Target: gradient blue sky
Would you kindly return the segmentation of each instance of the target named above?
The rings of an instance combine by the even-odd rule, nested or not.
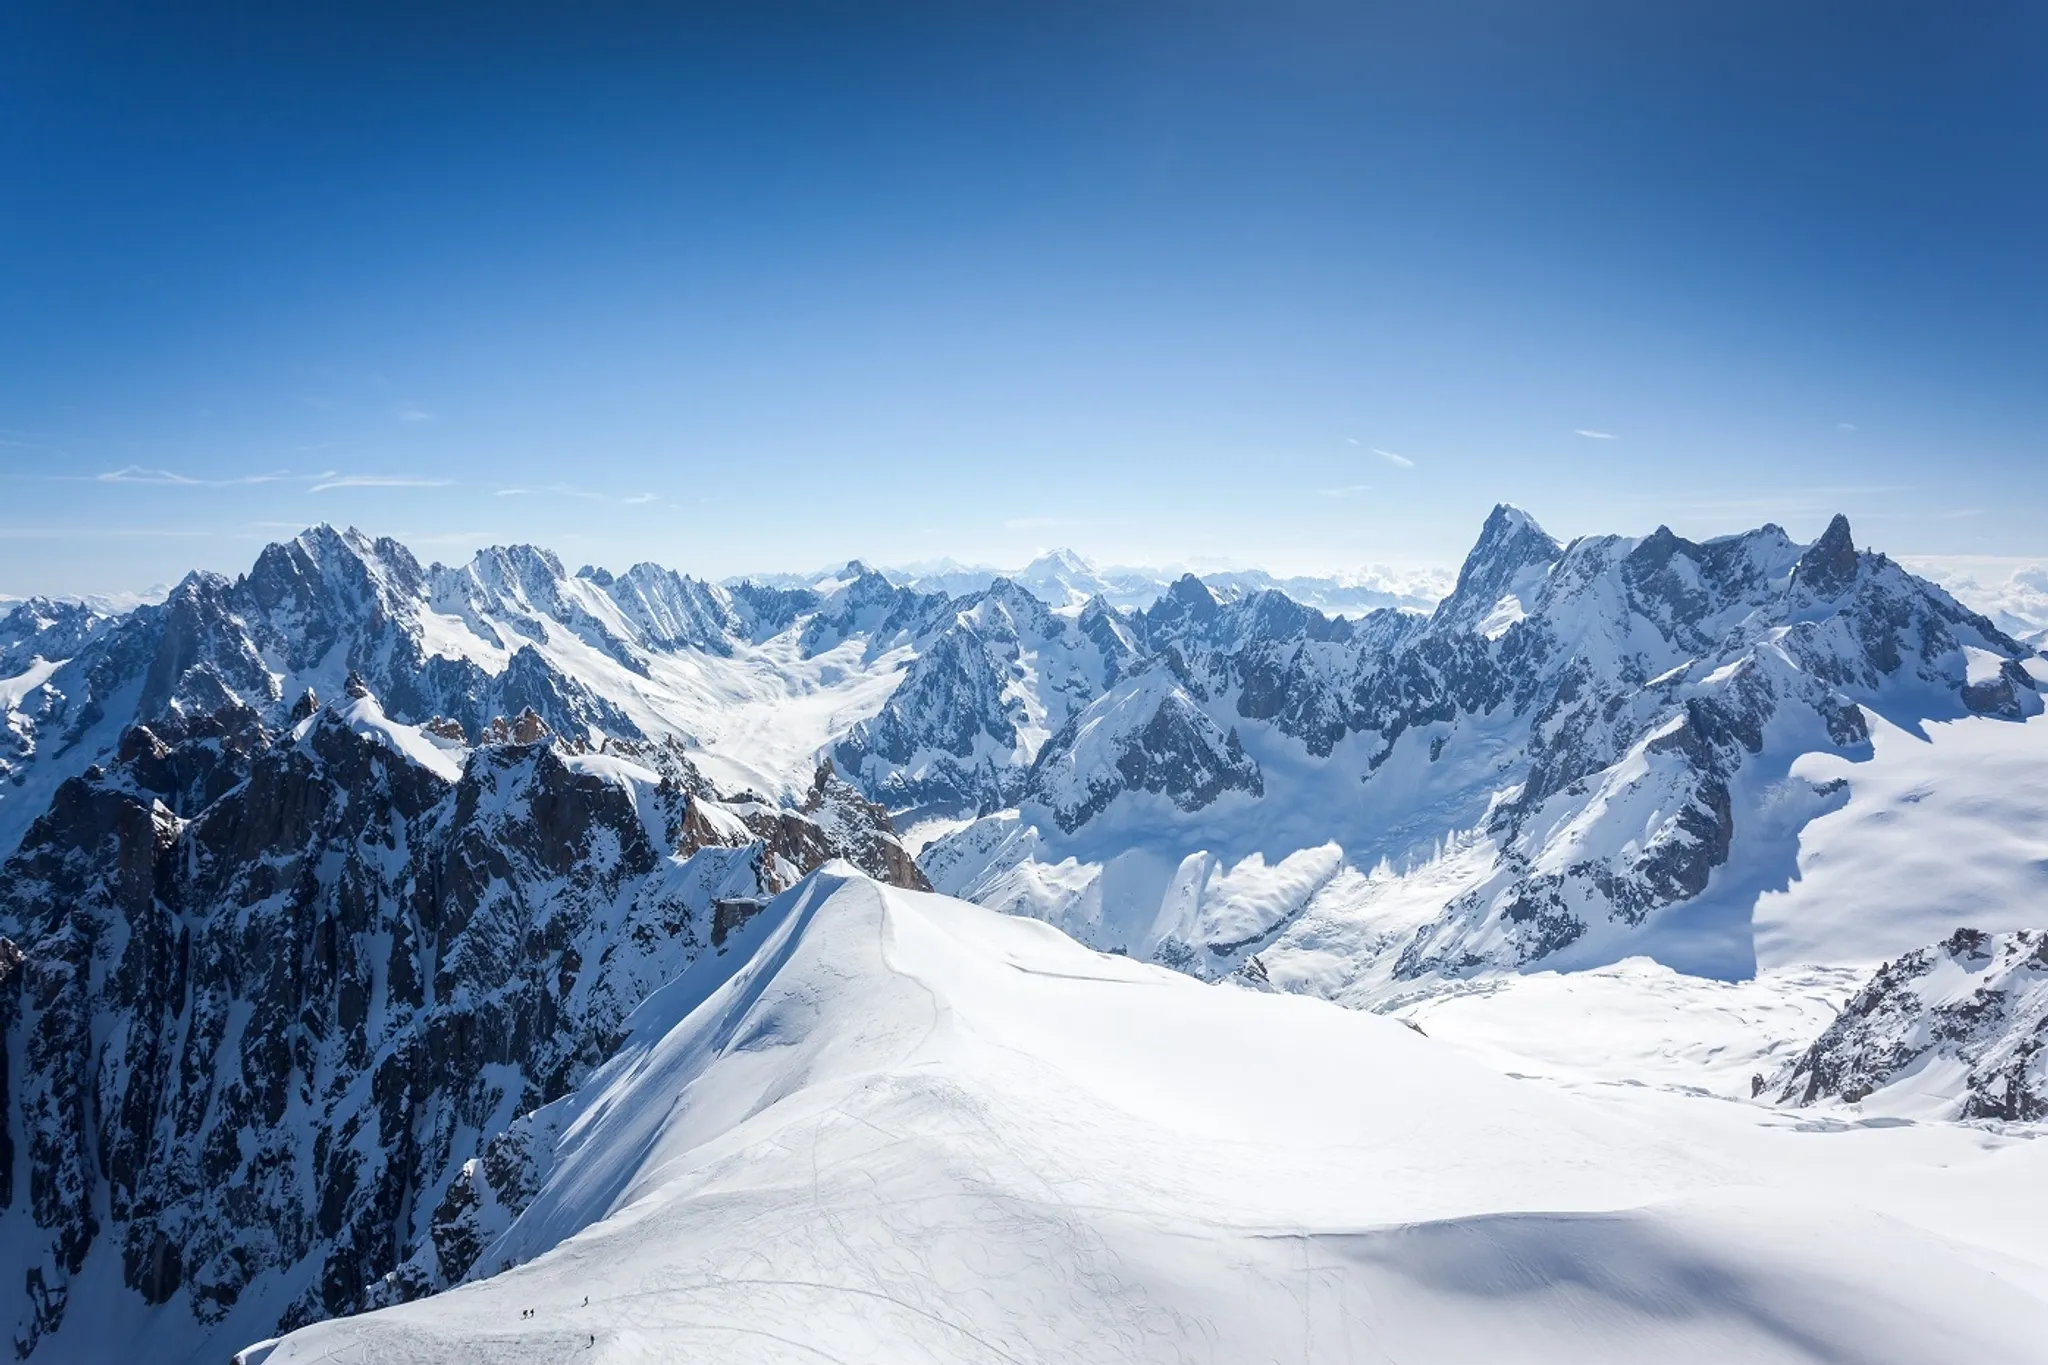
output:
[[[1116,563],[1223,557],[1285,570],[1455,562],[1493,501],[1518,501],[1560,535],[1656,526],[1705,535],[1774,520],[1809,536],[1839,507],[1866,541],[1897,552],[2039,554],[2048,538],[2048,6],[1728,3],[764,6],[745,14],[630,6],[101,6],[22,0],[0,14],[0,591],[107,591],[248,563],[257,543],[319,519],[401,536],[430,558],[518,538],[613,567],[649,557],[698,573],[809,567],[846,557],[1017,562],[1055,543]]]

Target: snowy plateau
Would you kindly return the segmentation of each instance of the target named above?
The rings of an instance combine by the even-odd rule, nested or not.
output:
[[[1842,517],[1809,543],[1772,526],[1695,543],[1669,531],[1557,541],[1522,510],[1498,507],[1454,578],[1374,572],[1329,580],[1103,569],[1062,551],[1009,575],[950,563],[711,583],[653,565],[575,571],[531,545],[425,565],[399,542],[321,526],[264,549],[240,577],[196,572],[148,601],[15,601],[0,614],[0,1084],[0,1329],[34,1362],[603,1361],[2032,1362],[2048,1354],[2048,613],[2033,568],[1895,560],[1860,546]]]

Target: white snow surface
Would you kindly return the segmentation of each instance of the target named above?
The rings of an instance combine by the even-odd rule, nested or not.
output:
[[[1400,992],[1390,977],[1394,957],[1443,906],[1493,874],[1499,849],[1480,829],[1494,775],[1482,746],[1466,769],[1428,762],[1423,746],[1403,747],[1365,795],[1389,797],[1386,810],[1361,803],[1348,744],[1322,765],[1293,765],[1259,725],[1239,721],[1238,729],[1266,772],[1267,802],[1223,802],[1192,817],[1131,798],[1070,837],[1033,809],[982,818],[924,857],[938,890],[1050,922],[1093,944],[1148,957],[1167,937],[1222,946],[1274,933],[1256,952],[1274,984],[1369,1008]],[[1540,966],[1585,968],[1643,955],[1693,975],[1740,980],[1761,970],[1820,964],[1868,969],[1965,926],[1995,933],[2048,924],[2048,716],[1892,723],[1873,709],[1868,757],[1814,751],[1742,775],[1750,817],[1738,824],[1730,857],[1701,895],[1641,928],[1600,932]],[[1548,857],[1578,856],[1568,828],[1543,834]],[[1655,800],[1654,782],[1617,782],[1628,800]],[[1235,964],[1224,956],[1206,964],[1214,973]]]
[[[804,882],[641,1007],[615,1060],[543,1116],[561,1135],[539,1198],[480,1261],[512,1268],[429,1300],[303,1329],[246,1357],[286,1362],[1025,1361],[1988,1362],[2036,1359],[2048,1319],[2048,1145],[2015,1133],[1947,1124],[1817,1122],[1697,1088],[1613,1083],[1619,1064],[1552,1055],[1545,1076],[1506,1074],[1513,1047],[1458,1024],[1471,1002],[1447,997],[1419,1016],[1424,1028],[1298,996],[1243,990],[1088,951],[1043,924],[875,884],[836,864]],[[1746,1038],[1750,1014],[1807,1005],[1769,1003],[1769,983],[1703,987],[1704,1037]],[[1515,983],[1533,1021],[1587,1013],[1532,977]],[[1570,983],[1645,1004],[1631,980],[1662,969],[1629,963]]]
[[[426,732],[422,727],[406,725],[388,718],[375,696],[349,698],[336,712],[351,729],[410,759],[451,784],[461,779],[468,746]],[[294,733],[301,738],[319,721],[317,713],[300,723]]]

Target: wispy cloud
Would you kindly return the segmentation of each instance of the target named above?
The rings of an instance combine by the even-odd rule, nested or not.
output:
[[[109,484],[140,484],[166,486],[219,487],[261,484],[281,481],[290,477],[289,472],[273,471],[233,477],[215,478],[189,476],[167,469],[129,465],[117,470],[104,472],[91,477],[91,481]],[[85,476],[56,476],[62,478],[78,479]]]
[[[1373,453],[1396,467],[1406,469],[1415,467],[1415,461],[1410,458],[1395,452],[1377,448],[1373,448]]]
[[[498,497],[552,496],[623,505],[643,505],[660,501],[660,495],[644,492],[621,496],[562,484],[541,486],[508,486],[494,489],[492,495]]]
[[[334,489],[351,488],[433,488],[453,486],[452,479],[398,474],[330,474],[313,484],[309,491],[317,493]]]
[[[1848,422],[1838,422],[1835,428],[1839,431],[1852,433],[1858,430],[1857,424]]]
[[[1371,491],[1373,486],[1369,484],[1353,484],[1336,487],[1318,489],[1316,495],[1327,498],[1347,498]]]
[[[432,420],[432,414],[411,403],[406,403],[399,409],[397,416],[400,421],[408,423],[424,423]]]
[[[1613,433],[1591,429],[1575,429],[1574,434],[1584,438],[1599,440],[1614,440],[1619,438]]]

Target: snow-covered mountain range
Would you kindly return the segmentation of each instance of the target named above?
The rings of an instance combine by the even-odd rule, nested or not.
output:
[[[881,1085],[870,1124],[925,1115],[932,1160],[1011,1207],[1035,1181],[1114,1181],[1122,1167],[1012,1166],[963,1127],[1007,1082],[979,1045],[945,1053],[958,1105],[922,1101],[895,953],[826,981],[863,933],[941,943],[912,973],[949,1018],[969,1018],[992,962],[1169,990],[1170,1004],[1104,1014],[1108,1051],[1214,1004],[1259,1037],[1381,1075],[1422,1114],[1445,1103],[1350,1006],[1397,1014],[1469,1053],[1499,1056],[1493,1020],[1543,1017],[1552,1047],[1578,1027],[1540,983],[1566,980],[1639,1020],[1644,1000],[1742,992],[1740,1036],[1714,1043],[1713,1088],[1776,1124],[1820,1106],[2027,1125],[2041,1118],[2031,936],[2048,922],[2048,659],[1854,536],[1843,518],[1805,545],[1773,526],[1697,543],[1668,532],[1557,542],[1521,510],[1499,507],[1441,599],[1303,601],[1273,579],[1186,575],[1148,587],[1058,553],[1012,577],[952,568],[713,583],[652,565],[574,571],[534,546],[487,548],[462,566],[423,565],[398,542],[320,526],[262,551],[246,575],[190,574],[161,600],[124,608],[33,599],[0,616],[0,1025],[8,1037],[0,1278],[24,1355],[81,1360],[136,1339],[199,1356],[338,1314],[417,1299],[547,1254],[643,1196],[695,1209],[758,1158],[763,1190],[783,1188],[772,1154],[847,1086]],[[1094,1299],[1056,1335],[944,1309],[948,1332],[1053,1351],[1130,1308]],[[1059,1002],[1023,998],[966,1033],[1058,1070],[1067,1055],[1018,1031]],[[1720,1206],[1613,1234],[1736,1253]],[[1041,1230],[1137,1262],[1167,1254],[1124,1227],[1073,1214]],[[1223,1132],[1190,1091],[1162,1085],[1127,1150],[1151,1151],[1179,1116]],[[1550,1209],[1619,1208],[1716,1184],[1709,1175],[1630,1184],[1628,1198],[1559,1191]],[[1294,1194],[1268,1190],[1188,1227],[1296,1219]],[[366,1337],[366,1350],[423,1353],[458,1321],[403,1309],[427,1334]],[[1160,1268],[1143,1292],[1171,1318],[1213,1291]],[[1072,1111],[1025,1086],[1000,1124],[1060,1125]],[[1053,925],[1082,946],[942,900],[875,891],[863,876]],[[1337,1302],[1390,1292],[1380,1273],[1345,1260]],[[2002,1003],[1955,994],[1982,946]],[[877,1308],[875,1351],[908,1341],[894,1308]],[[1478,1196],[1409,1218],[1463,1217],[1505,1207]],[[1601,1036],[1607,1053],[1660,1073],[1670,1064]],[[518,1327],[504,1359],[561,1346]],[[1346,1021],[1297,1025],[1271,994]],[[1245,1258],[1334,1254],[1322,1239]],[[1279,1329],[1254,1308],[1222,1335]],[[1329,1143],[1343,1114],[1296,1116]],[[712,1217],[703,1254],[737,1255]],[[1176,1193],[1215,1213],[1221,1184]],[[1395,1215],[1361,1194],[1357,1226]],[[1750,1342],[1725,1322],[1697,1341]]]
[[[1298,602],[1333,615],[1360,615],[1387,607],[1428,611],[1451,587],[1452,575],[1435,569],[1398,570],[1381,565],[1346,574],[1275,576],[1259,569],[1192,569],[1185,567],[1100,567],[1071,549],[1060,548],[1046,552],[1019,569],[1007,570],[946,560],[876,570],[894,584],[961,597],[985,591],[1001,578],[1016,584],[1052,607],[1075,607],[1098,597],[1112,607],[1141,610],[1156,601],[1179,579],[1193,572],[1216,594],[1229,601],[1268,590],[1284,592]],[[725,580],[733,588],[745,583],[828,590],[865,570],[859,563],[805,574],[771,574]]]

